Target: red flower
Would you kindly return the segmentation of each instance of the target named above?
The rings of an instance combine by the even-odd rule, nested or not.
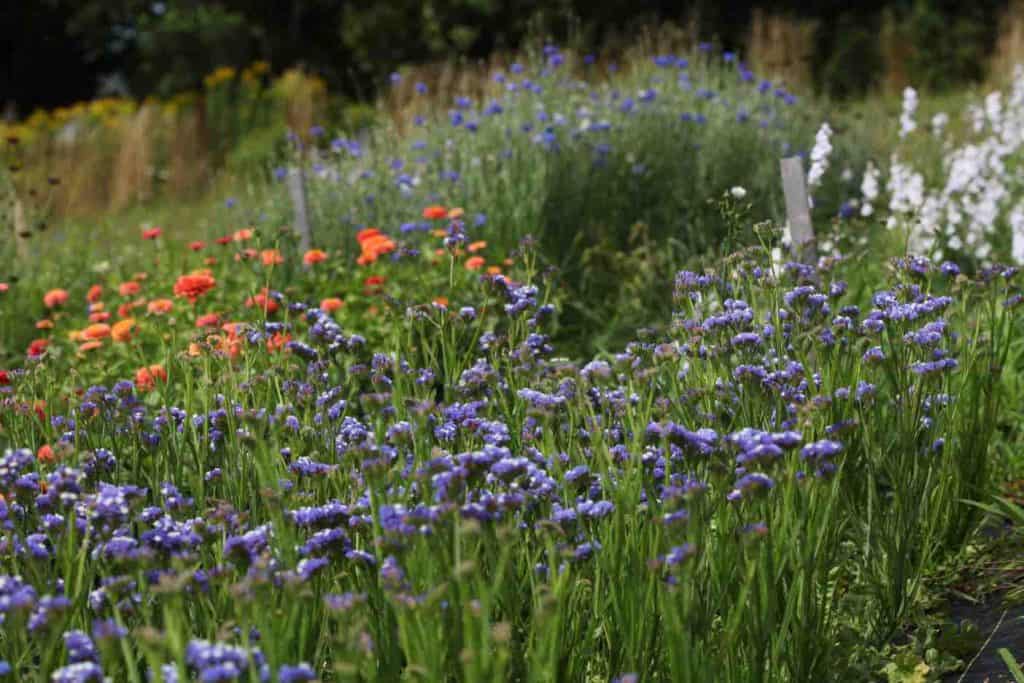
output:
[[[49,444],[45,444],[39,448],[36,455],[38,461],[42,463],[51,463],[55,461],[55,455],[52,448]]]
[[[155,227],[143,230],[142,235],[143,239],[154,240],[162,235],[162,228],[158,227]]]
[[[245,303],[247,307],[258,307],[263,310],[265,315],[269,315],[277,311],[279,306],[277,302],[269,296],[267,288],[264,288],[261,292],[248,298]]]
[[[136,371],[135,382],[136,386],[139,391],[148,391],[154,388],[157,381],[167,382],[167,371],[160,365],[149,365],[151,366],[141,368]]]
[[[447,218],[448,212],[443,206],[435,205],[424,208],[422,214],[425,219],[432,220],[437,220]]]
[[[325,261],[328,256],[327,252],[319,249],[311,249],[304,254],[303,261],[306,265],[313,265]]]
[[[28,347],[27,354],[30,358],[37,358],[43,355],[43,354],[50,343],[49,339],[41,338],[32,341]]]
[[[46,307],[51,309],[62,305],[67,302],[69,296],[67,291],[63,289],[54,289],[47,292],[44,296],[43,300]]]
[[[208,313],[198,317],[196,321],[196,327],[200,328],[205,327],[217,327],[220,323],[220,319],[218,313]]]
[[[193,241],[189,243],[188,248],[193,251],[199,251],[205,248],[206,244],[204,242],[196,240],[198,241]]]
[[[191,303],[195,303],[198,297],[209,291],[216,285],[216,281],[212,276],[207,273],[200,272],[187,275],[180,276],[174,286],[173,291],[175,295],[180,298],[187,298]]]
[[[89,303],[94,303],[100,300],[102,296],[103,290],[100,285],[94,285],[88,290],[86,298]]]
[[[8,372],[4,370],[0,370],[0,386],[9,385],[10,383],[10,377]]]

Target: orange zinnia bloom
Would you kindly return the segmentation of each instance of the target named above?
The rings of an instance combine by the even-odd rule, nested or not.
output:
[[[42,338],[31,341],[26,354],[30,357],[34,358],[41,357],[50,343],[49,339]]]
[[[45,294],[43,300],[46,307],[51,309],[66,303],[69,297],[68,292],[63,289],[53,289]]]
[[[159,315],[169,313],[173,308],[173,301],[166,299],[157,299],[150,302],[147,307],[147,311],[152,314]]]
[[[136,295],[140,290],[140,286],[138,282],[134,281],[130,281],[119,284],[119,294],[126,297]]]
[[[282,333],[279,332],[274,334],[271,338],[267,340],[267,347],[269,352],[275,352],[283,349],[288,342],[292,339],[290,334]]]
[[[487,247],[487,242],[482,240],[478,241],[474,241],[467,246],[467,250],[471,253],[475,253]]]
[[[361,244],[367,240],[382,234],[376,227],[368,227],[358,232],[356,236],[357,242]]]
[[[48,319],[42,319],[35,324],[36,329],[52,329],[54,326],[54,322]]]
[[[443,296],[439,296],[434,299],[432,303],[436,306],[441,307],[446,307],[450,304],[448,298]]]
[[[111,336],[114,341],[119,342],[126,342],[131,339],[136,323],[134,318],[129,317],[115,323],[111,328]]]
[[[79,352],[85,352],[99,348],[103,346],[103,342],[98,340],[93,340],[82,343],[79,347]]]
[[[423,209],[422,215],[425,219],[432,220],[437,220],[447,218],[448,212],[443,206],[437,205],[432,205]]]
[[[91,341],[103,339],[111,335],[111,326],[104,323],[97,323],[87,326],[81,333],[81,338],[87,341]]]
[[[319,249],[311,249],[304,254],[303,261],[306,265],[313,265],[325,261],[328,256],[327,252]]]
[[[102,286],[98,285],[94,285],[88,290],[86,298],[89,303],[94,303],[100,300],[102,296],[103,290]]]
[[[465,265],[466,269],[471,270],[479,270],[485,263],[485,259],[480,256],[472,256],[465,261]]]
[[[173,287],[174,295],[180,298],[187,298],[189,302],[194,304],[198,297],[204,294],[210,290],[216,285],[216,281],[209,273],[203,272],[199,272],[180,276]]]
[[[332,297],[323,299],[320,304],[320,309],[325,312],[331,313],[338,310],[344,306],[344,301],[339,298]]]
[[[265,315],[269,315],[277,311],[278,307],[278,303],[274,299],[269,296],[267,288],[265,288],[255,295],[248,298],[245,303],[247,307],[259,307],[264,311]]]
[[[195,324],[197,328],[208,327],[217,327],[220,321],[218,313],[208,313],[198,317]]]
[[[109,311],[97,311],[89,314],[89,321],[92,323],[100,323],[105,322],[110,319],[111,315]]]
[[[455,219],[460,218],[464,215],[464,209],[456,207],[449,210],[447,214],[447,218],[451,219]]]
[[[135,383],[138,390],[143,392],[151,390],[155,387],[157,381],[166,382],[168,377],[165,369],[160,365],[154,365],[147,366],[138,369],[135,376]]]
[[[487,273],[490,275],[499,275],[502,271],[499,266],[489,266],[487,269]]]
[[[36,456],[38,461],[44,463],[51,463],[55,461],[55,455],[52,447],[48,444],[43,444],[38,450]]]
[[[279,250],[275,249],[267,249],[262,251],[260,255],[263,265],[267,266],[271,266],[283,263],[284,261],[283,257]]]
[[[147,239],[152,240],[160,237],[162,233],[162,229],[159,227],[155,227],[143,230],[142,235],[143,239]]]
[[[374,234],[367,236],[360,240],[360,244],[362,252],[356,262],[360,265],[364,265],[375,262],[380,256],[395,250],[398,245],[386,235],[378,231]]]
[[[244,228],[246,229],[241,229],[233,233],[232,240],[238,242],[244,241],[252,238],[255,232],[250,228]]]

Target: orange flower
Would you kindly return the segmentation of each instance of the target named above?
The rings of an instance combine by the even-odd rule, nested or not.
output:
[[[149,278],[148,273],[144,272],[137,272],[133,274],[132,279],[136,281],[143,281]]]
[[[82,343],[79,347],[79,352],[85,352],[99,348],[103,346],[103,342],[98,340],[93,340]]]
[[[81,338],[87,341],[93,341],[103,339],[111,335],[111,326],[104,323],[97,323],[88,326],[81,332]]]
[[[38,450],[36,456],[38,461],[42,463],[53,463],[56,458],[52,447],[48,444],[43,444]]]
[[[120,305],[117,310],[118,316],[122,318],[126,318],[130,316],[132,311],[135,306],[133,302],[129,302]]]
[[[271,338],[267,340],[267,347],[269,352],[275,352],[284,348],[288,342],[290,342],[292,338],[290,334],[282,333],[279,332],[274,334]]]
[[[130,340],[133,334],[134,329],[136,326],[136,322],[134,318],[129,317],[115,323],[111,328],[111,336],[114,341],[119,342],[126,342]]]
[[[89,314],[89,321],[92,323],[100,323],[105,322],[110,319],[111,315],[109,311],[97,311]]]
[[[187,355],[191,357],[197,357],[201,355],[202,351],[202,347],[198,344],[194,342],[190,342],[188,346],[187,351]]]
[[[325,312],[331,313],[338,310],[344,306],[344,302],[340,298],[332,297],[323,299],[320,304],[320,309]]]
[[[436,205],[432,205],[423,209],[422,215],[425,219],[432,220],[445,219],[448,213],[444,206]]]
[[[190,303],[194,304],[198,297],[204,294],[213,288],[216,284],[216,280],[207,272],[199,272],[180,276],[173,287],[174,295],[180,298],[187,298]]]
[[[51,309],[62,305],[66,303],[69,297],[68,292],[63,289],[54,289],[47,292],[44,296],[43,301],[45,306]]]
[[[161,236],[162,232],[162,228],[158,227],[152,227],[154,228],[144,229],[142,235],[143,239],[153,240]]]
[[[102,296],[103,290],[102,286],[98,285],[94,285],[88,290],[86,298],[89,303],[94,303],[100,300]]]
[[[238,242],[245,241],[252,238],[255,232],[250,228],[245,228],[234,232],[232,236],[232,241]]]
[[[464,209],[456,207],[449,210],[447,214],[447,218],[452,219],[456,219],[461,218],[464,214]]]
[[[98,301],[89,305],[88,309],[90,313],[101,311],[105,310],[105,306],[102,301]]]
[[[208,313],[198,317],[195,324],[197,328],[208,327],[218,327],[220,320],[218,313]]]
[[[358,232],[356,236],[357,241],[360,245],[367,240],[382,234],[377,228],[369,227]]]
[[[204,259],[204,264],[208,266],[212,266],[217,264],[217,258],[213,256],[209,256]]]
[[[263,265],[268,266],[278,265],[284,262],[283,256],[278,249],[268,249],[262,251],[260,255]]]
[[[439,296],[434,299],[432,303],[436,306],[446,308],[449,304],[448,298],[443,296]]]
[[[147,307],[147,311],[151,314],[158,315],[162,315],[170,312],[173,308],[173,301],[166,299],[157,299],[150,302]]]
[[[141,287],[137,281],[127,281],[119,285],[119,294],[126,297],[135,295],[139,292]]]
[[[27,351],[27,355],[32,358],[37,358],[43,355],[43,354],[50,343],[49,339],[42,338],[31,341]]]
[[[35,324],[36,329],[52,329],[54,326],[54,322],[48,319],[42,319]]]
[[[138,369],[135,376],[135,384],[138,390],[143,392],[151,390],[155,387],[157,381],[166,382],[168,377],[165,369],[160,365],[151,365],[147,367],[143,367]]]
[[[360,232],[356,239],[359,240],[362,251],[356,262],[360,265],[364,265],[375,262],[380,256],[394,251],[397,247],[396,243],[387,236],[374,229],[369,229]],[[372,234],[368,233],[372,230]]]
[[[502,270],[499,266],[489,266],[487,269],[487,273],[490,275],[496,275],[501,274]]]
[[[472,256],[465,261],[465,265],[466,269],[471,270],[478,270],[483,267],[485,263],[485,259],[480,256]]]
[[[471,242],[467,247],[467,251],[471,253],[475,253],[482,250],[487,247],[487,242],[482,240],[478,241]]]
[[[319,249],[311,249],[304,254],[303,261],[306,265],[313,265],[325,261],[328,256],[327,252]]]
[[[277,311],[278,307],[278,303],[269,296],[267,288],[264,288],[261,292],[248,298],[245,303],[247,307],[258,307],[263,310],[265,315],[270,315]]]
[[[206,245],[205,242],[196,240],[198,241],[193,241],[188,244],[188,248],[193,251],[199,251],[205,248]]]

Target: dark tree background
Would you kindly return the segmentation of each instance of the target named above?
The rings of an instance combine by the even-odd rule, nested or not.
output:
[[[173,0],[0,0],[0,37],[3,65],[0,75],[0,103],[22,115],[38,106],[51,107],[113,91],[139,96],[169,94],[197,87],[203,75],[220,65],[241,66],[261,58],[279,70],[299,63],[324,77],[334,92],[365,98],[400,64],[450,58],[480,58],[495,49],[514,48],[530,37],[544,37],[590,49],[601,47],[611,34],[621,36],[659,22],[696,19],[701,35],[730,48],[742,48],[754,7],[816,21],[815,87],[836,96],[854,96],[868,90],[878,77],[880,61],[878,37],[884,11],[895,17],[912,49],[907,65],[916,82],[938,90],[982,77],[1007,0],[831,0],[805,1],[689,0]]]

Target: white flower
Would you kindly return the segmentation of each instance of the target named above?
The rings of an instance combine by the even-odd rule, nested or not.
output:
[[[918,103],[918,96],[916,91],[912,87],[907,87],[903,92],[903,97],[902,110],[900,118],[900,125],[899,138],[902,139],[915,130],[917,126],[914,117]]]
[[[829,157],[833,149],[830,140],[832,134],[832,130],[827,122],[822,124],[815,137],[815,143],[810,155],[811,161],[811,165],[808,175],[807,183],[809,188],[813,188],[818,186],[828,167],[829,163]]]
[[[738,199],[744,199],[747,195],[747,190],[741,186],[734,186],[729,191],[733,198]]]

